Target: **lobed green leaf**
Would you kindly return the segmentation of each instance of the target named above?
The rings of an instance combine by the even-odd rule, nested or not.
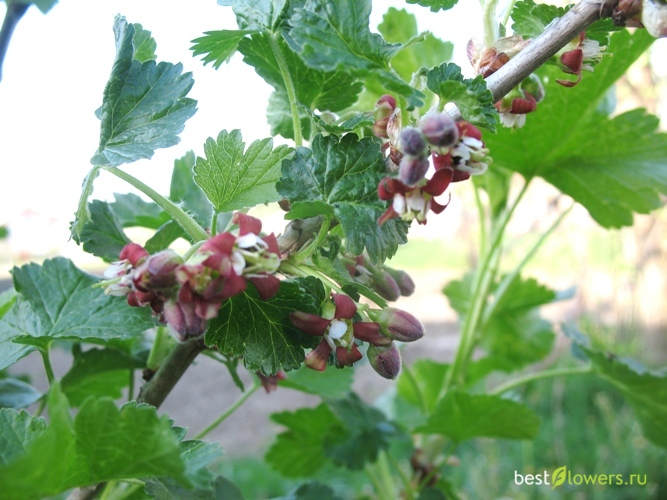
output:
[[[269,138],[253,142],[244,153],[245,144],[242,140],[241,132],[237,129],[230,132],[223,130],[218,135],[217,139],[208,138],[204,147],[206,158],[198,157],[194,169],[194,180],[203,190],[214,207],[218,212],[235,210],[254,206],[259,204],[278,201],[281,199],[276,190],[275,185],[280,176],[280,165],[283,159],[291,153],[291,148],[284,145],[273,148],[273,141]]]
[[[440,403],[424,425],[416,429],[419,432],[444,435],[458,442],[478,437],[488,437],[514,439],[533,439],[538,431],[540,419],[532,410],[522,404],[497,396],[477,394],[471,394],[460,391],[450,391]]]
[[[46,429],[40,418],[37,422],[10,413],[13,426],[0,426],[0,440],[6,441],[16,429],[24,430],[13,443],[9,458],[0,469],[0,479],[6,499],[39,498],[58,494],[69,489],[115,479],[139,478],[156,475],[170,476],[187,485],[188,481],[185,475],[178,442],[167,417],[158,417],[154,407],[129,403],[118,409],[110,398],[90,399],[82,406],[74,421],[70,416],[67,401],[56,383],[51,390],[48,403],[50,422]]]
[[[384,209],[384,204],[377,196],[377,185],[385,174],[385,165],[379,146],[373,139],[358,139],[354,134],[349,134],[340,139],[335,136],[315,136],[312,142],[312,150],[307,148],[297,148],[294,157],[283,162],[281,178],[277,186],[278,192],[291,202],[291,210],[287,217],[292,219],[323,215],[334,216],[340,222],[346,241],[346,249],[350,254],[359,255],[366,249],[372,262],[381,262],[395,254],[399,244],[405,243],[408,225],[404,221],[392,220],[379,227],[377,222]]]
[[[12,270],[14,286],[20,297],[12,308],[0,321],[0,352],[1,368],[9,366],[35,348],[14,342],[32,343],[39,341],[49,342],[56,339],[82,340],[95,343],[104,343],[116,340],[132,340],[155,324],[147,308],[130,308],[123,298],[106,295],[102,289],[93,287],[99,279],[76,268],[71,261],[61,258],[44,261],[43,265],[29,264]]]
[[[424,95],[412,87],[390,70],[389,62],[401,48],[401,44],[390,44],[385,42],[380,35],[371,32],[368,25],[371,8],[371,0],[343,0],[336,4],[323,0],[307,0],[302,8],[295,8],[290,18],[291,28],[286,38],[291,47],[296,51],[307,65],[313,68],[325,71],[345,71],[351,75],[366,78],[370,72],[378,77],[388,89],[406,98],[408,103],[408,109],[423,106]]]
[[[474,125],[487,129],[493,132],[496,128],[498,114],[494,104],[493,96],[487,88],[483,77],[479,75],[473,79],[466,79],[462,76],[460,67],[453,63],[446,63],[427,71],[427,87],[439,97],[442,105],[451,102],[455,103],[461,112],[463,118]]]
[[[178,134],[183,130],[185,121],[196,112],[196,101],[185,97],[193,85],[191,73],[182,74],[182,65],[163,62],[157,64],[152,59],[142,62],[135,58],[134,36],[135,26],[126,22],[125,18],[118,16],[114,24],[117,46],[117,53],[110,77],[104,91],[103,104],[99,111],[101,123],[100,146],[90,162],[95,166],[115,167],[144,158],[151,158],[155,149],[169,147],[179,142]]]
[[[262,300],[254,287],[250,284],[246,291],[223,302],[216,319],[210,320],[205,339],[207,345],[216,347],[224,354],[243,358],[245,367],[252,371],[261,371],[267,375],[275,374],[280,370],[292,370],[300,367],[304,359],[304,348],[310,348],[319,340],[302,332],[293,326],[289,318],[290,312],[297,311],[318,314],[321,304],[324,299],[324,289],[321,282],[313,277],[282,281],[278,294],[269,300]]]
[[[228,61],[238,48],[239,43],[245,36],[254,32],[254,30],[222,30],[220,31],[209,31],[204,33],[204,36],[191,40],[194,44],[191,48],[194,56],[204,55],[203,60],[204,65],[211,63],[215,69],[219,69],[222,64]]]
[[[131,241],[124,232],[120,222],[116,216],[109,203],[98,200],[93,200],[89,205],[90,218],[84,226],[80,236],[80,242],[83,243],[83,248],[86,252],[101,258],[109,263],[118,260],[120,252],[125,245]]]

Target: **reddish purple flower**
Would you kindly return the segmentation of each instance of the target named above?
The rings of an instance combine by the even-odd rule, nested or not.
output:
[[[578,76],[575,81],[565,80],[556,80],[556,82],[566,87],[572,87],[578,84],[582,77],[582,70],[594,71],[592,64],[600,61],[603,56],[602,52],[607,48],[600,46],[599,42],[590,39],[586,39],[586,32],[581,32],[579,36],[558,52],[561,69],[566,73]]]
[[[459,132],[459,141],[444,154],[433,154],[433,162],[436,171],[448,168],[453,168],[454,172],[452,182],[456,182],[467,179],[472,175],[476,175],[484,173],[487,169],[492,159],[488,155],[488,150],[483,143],[481,131],[471,124],[464,121],[458,121],[457,125]]]
[[[329,319],[312,314],[299,311],[291,312],[290,317],[291,322],[302,331],[310,335],[323,337],[322,341],[305,357],[305,364],[310,368],[322,372],[326,367],[327,361],[332,352],[335,352],[335,357],[339,366],[350,366],[359,360],[362,356],[355,342],[355,338],[373,344],[386,345],[392,341],[381,335],[379,324],[372,322],[353,322],[357,308],[353,300],[345,294],[334,294],[332,298],[334,306],[333,317]]]
[[[442,169],[434,174],[432,178],[419,187],[408,186],[397,179],[388,177],[384,178],[378,186],[378,194],[380,199],[393,202],[379,219],[379,225],[383,224],[388,220],[399,217],[406,221],[416,220],[420,224],[425,224],[428,211],[440,214],[448,205],[442,205],[435,201],[434,197],[443,194],[452,180],[454,173],[453,169]]]
[[[395,379],[400,372],[401,366],[401,359],[400,352],[393,342],[385,346],[377,346],[373,345],[369,346],[367,353],[369,362],[374,370],[381,376],[388,379]]]
[[[267,394],[275,391],[278,387],[278,382],[281,380],[286,380],[287,376],[284,371],[280,370],[274,375],[265,375],[259,371],[255,373],[259,378],[262,385]]]
[[[387,127],[390,117],[396,108],[396,101],[393,96],[386,94],[381,97],[375,104],[375,112],[374,114],[375,122],[373,126],[373,132],[377,137],[384,138],[388,138]]]

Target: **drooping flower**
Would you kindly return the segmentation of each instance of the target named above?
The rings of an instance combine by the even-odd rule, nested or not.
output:
[[[517,35],[500,38],[494,42],[493,46],[485,48],[478,40],[472,39],[467,43],[467,55],[470,62],[476,73],[486,78],[493,74],[530,43],[530,40],[524,40],[522,36]]]
[[[380,225],[393,218],[400,218],[407,221],[416,220],[420,224],[426,224],[427,213],[431,211],[437,214],[441,213],[448,205],[441,205],[433,198],[444,193],[453,178],[454,170],[450,168],[437,171],[431,179],[417,186],[409,186],[394,178],[386,177],[379,182],[378,193],[380,199],[393,202],[378,220]]]
[[[607,47],[601,47],[597,40],[586,39],[586,32],[581,32],[580,35],[562,49],[556,54],[559,58],[561,69],[566,73],[576,75],[577,79],[574,81],[557,79],[556,82],[566,87],[572,87],[576,85],[581,81],[582,75],[582,70],[593,71],[593,64],[599,62],[603,56],[603,52]]]
[[[299,311],[295,311],[290,314],[291,323],[302,331],[310,335],[323,337],[322,341],[305,358],[305,363],[309,368],[319,371],[323,371],[332,352],[334,352],[336,361],[339,366],[350,366],[361,359],[362,355],[357,346],[355,339],[379,345],[386,345],[392,341],[380,334],[380,327],[377,323],[369,322],[353,321],[358,307],[349,296],[342,294],[335,294],[332,296],[333,302],[333,308],[325,309],[325,317]]]
[[[278,383],[279,381],[287,379],[287,376],[284,371],[280,370],[274,375],[265,375],[259,371],[255,373],[259,378],[262,385],[266,393],[268,394],[274,391],[278,388]]]
[[[373,126],[373,132],[377,137],[384,138],[388,138],[387,127],[390,117],[396,108],[396,101],[394,97],[388,94],[381,97],[375,104],[375,112],[374,114],[375,122]]]

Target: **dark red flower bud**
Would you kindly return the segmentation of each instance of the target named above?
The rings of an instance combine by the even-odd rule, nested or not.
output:
[[[261,383],[267,394],[272,392],[276,390],[278,386],[278,382],[281,380],[286,380],[287,376],[284,371],[280,370],[274,375],[265,375],[258,371],[256,373],[259,378]]]
[[[399,166],[399,177],[402,182],[407,185],[415,185],[424,178],[429,168],[430,164],[427,158],[411,156],[406,154],[402,159]]]
[[[450,147],[456,144],[459,138],[459,132],[456,124],[450,115],[446,112],[438,113],[431,110],[422,117],[419,127],[429,143],[435,146],[445,148]]]
[[[402,296],[409,296],[413,294],[415,289],[415,284],[414,282],[408,273],[402,270],[399,270],[384,266],[385,271],[390,274],[397,284],[399,288],[400,292]]]
[[[388,379],[395,379],[400,372],[401,366],[401,361],[400,352],[393,342],[387,346],[378,346],[370,345],[367,352],[369,362],[374,370],[381,376]]]
[[[424,333],[423,325],[414,316],[407,312],[396,308],[388,307],[378,311],[369,311],[369,316],[380,325],[380,332],[393,340],[404,342],[413,342],[423,337]]]
[[[355,322],[353,326],[354,337],[362,341],[375,345],[387,345],[391,343],[391,339],[382,335],[380,332],[380,325],[375,322]]]
[[[405,155],[421,156],[425,153],[427,146],[426,140],[423,134],[417,129],[408,125],[400,131],[399,138],[399,148]]]
[[[175,334],[179,340],[183,341],[189,338],[198,336],[204,333],[207,325],[207,321],[199,317],[195,312],[195,305],[192,303],[184,303],[173,300],[169,300],[164,304],[163,314],[165,321]]]

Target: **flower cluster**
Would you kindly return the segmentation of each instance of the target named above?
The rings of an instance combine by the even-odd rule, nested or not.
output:
[[[499,113],[501,123],[505,126],[511,128],[521,128],[525,123],[527,114],[536,110],[538,104],[544,97],[544,87],[539,77],[535,74],[531,74],[499,101],[494,105]]]
[[[392,117],[398,115],[396,108],[390,116],[386,129],[388,139],[389,163],[397,165],[398,177],[384,177],[377,188],[380,199],[392,202],[379,220],[380,225],[393,218],[399,217],[407,221],[416,220],[421,224],[426,224],[428,212],[441,213],[447,206],[436,202],[434,198],[443,194],[451,182],[466,180],[472,175],[484,173],[490,161],[479,130],[465,121],[455,122],[447,112],[430,111],[423,116],[417,127],[407,126],[397,131],[392,130]],[[431,159],[436,173],[429,179],[425,177],[431,166]]]
[[[240,227],[238,237],[228,232],[216,235],[204,242],[187,262],[170,249],[150,255],[141,245],[129,243],[122,250],[117,261],[104,273],[108,280],[103,283],[107,294],[125,296],[129,305],[138,307],[149,305],[161,322],[166,323],[180,340],[204,334],[209,319],[216,317],[223,301],[245,291],[248,281],[252,282],[262,299],[267,300],[278,292],[280,281],[274,274],[280,265],[279,248],[274,234],[260,238],[261,221],[253,217],[237,212],[231,220]]]
[[[310,335],[322,337],[321,341],[305,358],[305,365],[314,370],[324,371],[329,361],[339,367],[351,366],[363,357],[358,347],[361,341],[369,343],[367,354],[370,363],[377,373],[385,378],[392,379],[397,378],[401,365],[400,353],[394,341],[409,342],[417,340],[423,336],[423,326],[415,317],[404,311],[392,308],[364,311],[371,321],[361,321],[358,313],[357,306],[349,296],[342,294],[333,294],[332,301],[325,305],[322,316],[297,311],[290,313],[290,320],[297,328]]]

